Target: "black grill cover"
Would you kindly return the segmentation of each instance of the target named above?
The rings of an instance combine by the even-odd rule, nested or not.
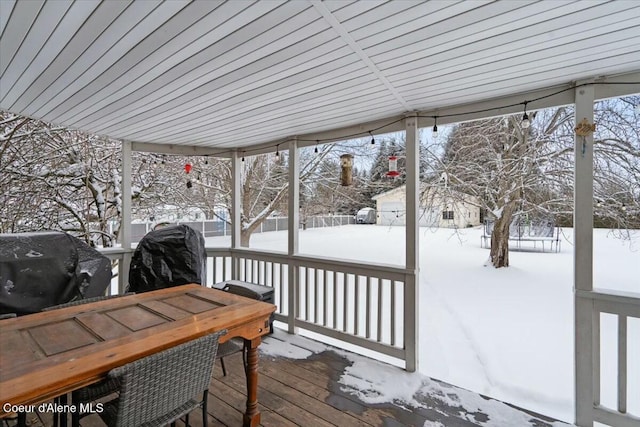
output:
[[[111,280],[111,265],[108,259],[82,241],[64,232],[48,231],[30,233],[0,234],[0,313],[15,313],[20,315],[38,312],[47,307],[68,302],[74,299],[103,295]]]
[[[176,225],[162,228],[147,233],[138,244],[132,258],[129,275],[129,290],[138,293],[191,283],[206,284],[206,265],[207,259],[203,234],[186,225]]]

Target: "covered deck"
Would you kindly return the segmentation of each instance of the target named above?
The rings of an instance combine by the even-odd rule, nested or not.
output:
[[[109,255],[120,260],[120,292],[125,288],[132,249],[132,151],[229,158],[233,179],[231,248],[208,249],[214,281],[236,278],[277,288],[277,317],[292,335],[303,329],[400,360],[406,372],[419,370],[420,275],[418,246],[419,129],[433,126],[573,104],[577,120],[593,123],[593,104],[595,100],[640,93],[640,4],[636,1],[316,1],[199,2],[105,1],[4,1],[0,1],[1,69],[1,108],[11,112],[122,141],[121,189],[122,209],[121,247],[111,250]],[[402,267],[349,262],[299,253],[300,148],[390,132],[406,133],[406,262]],[[593,135],[575,136],[574,285],[575,336],[575,424],[589,427],[596,421],[617,426],[638,426],[639,418],[627,413],[627,328],[628,318],[640,318],[640,294],[593,289]],[[242,157],[288,150],[288,246],[285,254],[240,247]],[[331,385],[340,371],[341,362],[327,356],[322,360],[289,362],[264,358],[261,403],[265,410],[263,422],[277,425],[287,408],[301,408],[310,395],[298,389],[299,381],[280,383],[279,369],[325,370],[314,386],[328,397],[339,395]],[[619,320],[617,408],[600,406],[600,313],[611,313]],[[224,403],[212,395],[212,413],[222,425],[235,416],[240,389],[234,387],[240,369],[237,363],[228,379],[214,378],[214,384],[229,392]],[[369,408],[349,399],[343,411],[354,424],[386,425],[400,409]],[[302,420],[318,417],[311,407],[339,416],[324,399],[311,398],[309,409],[297,409]],[[343,304],[321,303],[322,297],[343,292]],[[406,419],[440,421],[417,409]],[[371,320],[362,325],[345,319],[363,312]],[[367,295],[361,302],[351,297],[350,285]],[[303,296],[316,293],[315,303]],[[276,394],[268,386],[280,387]]]

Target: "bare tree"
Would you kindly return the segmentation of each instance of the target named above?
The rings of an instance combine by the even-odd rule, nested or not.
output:
[[[433,160],[440,163],[440,172],[446,174],[450,190],[476,196],[486,211],[496,219],[491,239],[490,261],[496,268],[509,266],[509,227],[515,214],[570,220],[573,209],[574,131],[575,123],[572,107],[542,110],[533,115],[530,129],[523,128],[520,115],[470,122],[457,125],[447,139],[443,157],[432,155]],[[594,137],[594,167],[596,216],[610,224],[622,228],[637,228],[639,224],[638,203],[640,199],[639,181],[640,142],[637,110],[633,108],[639,101],[637,96],[619,100],[609,100],[596,104],[597,131]]]
[[[119,143],[110,140],[55,126],[36,120],[21,117],[0,111],[0,122],[2,126],[0,168],[2,175],[0,182],[2,197],[0,230],[8,232],[15,232],[45,229],[60,229],[81,237],[90,243],[111,246],[115,236],[109,233],[108,225],[110,221],[118,222],[121,205],[119,185]]]

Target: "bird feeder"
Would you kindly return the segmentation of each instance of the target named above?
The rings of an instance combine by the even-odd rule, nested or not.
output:
[[[184,169],[187,175],[188,174],[189,174],[192,169],[192,165],[190,163],[186,163],[184,167]]]
[[[352,163],[353,155],[349,154],[344,154],[340,156],[341,170],[341,186],[351,186],[353,181],[352,176]]]
[[[400,175],[397,165],[398,157],[396,156],[389,156],[389,170],[386,175],[387,176],[393,178],[394,178]]]

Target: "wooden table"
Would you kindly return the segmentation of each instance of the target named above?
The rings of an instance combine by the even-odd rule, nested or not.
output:
[[[243,426],[257,426],[260,422],[257,399],[258,365],[258,348],[262,336],[269,332],[269,316],[275,309],[274,305],[196,285],[180,286],[29,315],[0,321],[0,404],[34,405],[98,381],[114,368],[215,331],[227,329],[228,333],[221,338],[221,343],[237,336],[244,338],[248,346],[247,364],[247,405],[243,420]],[[7,414],[1,407],[0,417]]]

